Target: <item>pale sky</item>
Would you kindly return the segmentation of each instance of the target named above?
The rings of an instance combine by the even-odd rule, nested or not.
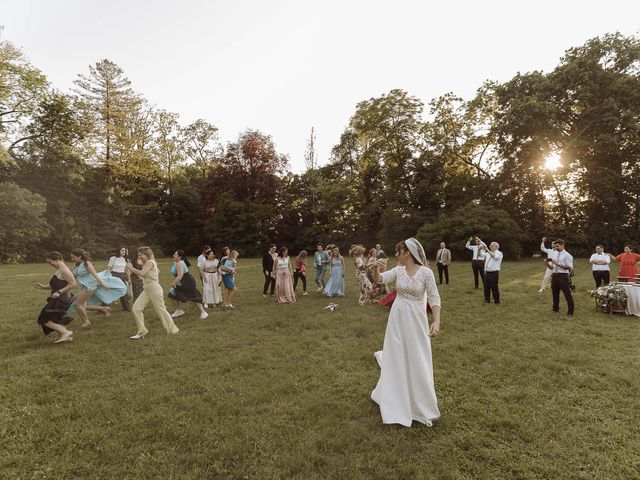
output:
[[[355,1],[253,0],[249,1],[35,0],[0,0],[0,24],[5,26],[3,38],[19,46],[34,65],[42,70],[55,88],[69,92],[78,73],[88,73],[88,66],[106,58],[121,66],[135,89],[156,106],[179,114],[183,125],[201,117],[219,127],[222,142],[233,141],[247,127],[272,135],[279,152],[289,154],[292,171],[304,171],[304,151],[311,128],[315,126],[319,164],[324,164],[359,102],[398,87],[426,102],[449,91],[469,99],[486,78],[505,82],[518,72],[553,69],[566,48],[580,45],[592,37],[616,31],[631,35],[640,32],[640,1],[502,1]]]

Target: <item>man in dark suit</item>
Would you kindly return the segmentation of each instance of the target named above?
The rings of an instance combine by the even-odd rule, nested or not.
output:
[[[268,252],[263,256],[262,263],[262,268],[265,279],[263,290],[263,297],[267,297],[267,291],[270,286],[270,295],[274,295],[275,285],[275,277],[273,274],[273,268],[275,259],[277,256],[276,252],[277,246],[274,244],[270,244]]]
[[[440,285],[442,285],[443,279],[443,272],[446,280],[446,284],[449,284],[449,278],[448,267],[451,262],[451,254],[450,250],[446,248],[445,242],[440,242],[440,248],[437,252],[436,257],[436,262],[438,270],[439,278]]]

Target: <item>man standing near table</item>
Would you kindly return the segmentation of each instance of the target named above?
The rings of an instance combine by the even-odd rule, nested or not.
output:
[[[437,252],[436,257],[436,262],[438,270],[439,278],[439,282],[442,286],[443,278],[443,272],[445,277],[447,286],[449,283],[449,276],[448,267],[451,262],[451,254],[450,250],[446,248],[445,242],[440,242],[440,248]]]
[[[484,287],[485,280],[484,275],[484,269],[485,255],[483,251],[488,249],[486,245],[478,236],[472,236],[466,243],[465,247],[473,252],[472,261],[472,271],[473,269],[475,288],[479,289],[479,281],[478,277],[480,276]]]
[[[559,299],[560,291],[563,292],[568,308],[567,315],[573,316],[574,312],[574,301],[571,293],[569,276],[573,268],[573,258],[571,254],[565,250],[565,243],[561,238],[555,241],[556,246],[554,251],[550,255],[547,261],[548,267],[552,269],[552,278],[551,283],[553,302],[552,308],[554,312],[559,312]]]
[[[592,265],[592,273],[596,285],[596,289],[602,285],[607,285],[610,281],[610,267],[609,265],[611,261],[609,254],[604,253],[604,246],[600,244],[595,247],[596,253],[592,254],[590,258],[590,262]]]

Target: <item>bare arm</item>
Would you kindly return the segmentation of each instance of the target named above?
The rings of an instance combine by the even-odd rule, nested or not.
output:
[[[176,276],[174,279],[173,283],[173,287],[176,287],[179,282],[180,282],[184,275],[184,270],[182,264],[182,262],[178,262],[176,265]]]

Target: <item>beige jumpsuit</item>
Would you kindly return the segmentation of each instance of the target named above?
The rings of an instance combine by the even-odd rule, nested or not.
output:
[[[138,330],[137,335],[145,335],[148,331],[145,326],[143,310],[150,301],[167,332],[175,334],[179,331],[172,318],[165,306],[163,290],[158,280],[159,270],[154,259],[147,262],[152,262],[153,266],[146,275],[142,277],[143,281],[143,291],[136,300],[132,308],[132,312],[136,322]]]

